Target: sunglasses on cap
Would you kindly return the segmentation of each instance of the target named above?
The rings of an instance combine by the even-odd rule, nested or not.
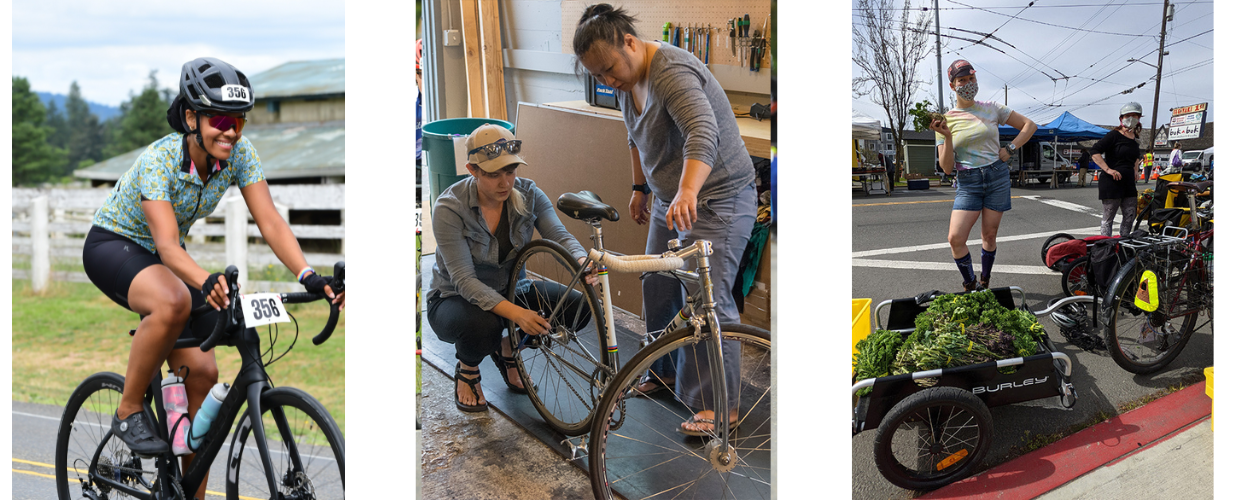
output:
[[[468,154],[471,155],[481,152],[485,155],[487,160],[491,160],[499,157],[505,152],[512,154],[516,154],[520,152],[521,148],[521,140],[509,140],[501,139],[493,143],[487,144],[469,151]]]
[[[241,133],[246,121],[246,117],[235,117],[227,115],[218,115],[207,113],[200,113],[208,118],[209,125],[218,130],[225,131],[235,129],[236,133]]]

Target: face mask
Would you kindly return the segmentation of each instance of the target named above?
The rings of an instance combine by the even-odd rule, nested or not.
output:
[[[1129,128],[1133,128],[1139,123],[1139,119],[1135,117],[1130,116],[1122,119],[1122,123],[1124,127]]]
[[[978,87],[976,82],[972,82],[965,85],[954,88],[956,93],[960,98],[967,100],[973,100],[978,91]]]

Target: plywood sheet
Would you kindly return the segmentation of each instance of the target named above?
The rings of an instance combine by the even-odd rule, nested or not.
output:
[[[608,250],[626,254],[639,254],[645,251],[647,227],[635,224],[628,216],[628,204],[632,186],[631,166],[625,126],[621,119],[526,103],[518,105],[516,129],[517,136],[523,143],[522,155],[528,163],[517,172],[519,176],[532,179],[554,203],[562,193],[586,190],[594,192],[621,214],[621,220],[616,222],[603,221],[605,246]],[[636,275],[612,274],[613,304],[634,314],[641,315],[641,284]],[[562,222],[584,247],[591,247],[589,225],[560,213]]]

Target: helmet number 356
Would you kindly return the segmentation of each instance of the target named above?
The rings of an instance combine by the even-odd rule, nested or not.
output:
[[[225,85],[221,88],[222,94],[222,99],[228,101],[239,101],[248,102],[250,99],[248,88],[241,85]]]

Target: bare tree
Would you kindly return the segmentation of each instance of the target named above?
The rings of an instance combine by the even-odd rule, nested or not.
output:
[[[903,9],[898,9],[893,0],[858,0],[858,15],[862,22],[853,24],[853,61],[862,73],[852,81],[854,97],[869,96],[872,102],[884,107],[890,127],[894,132],[895,150],[904,155],[901,137],[909,110],[921,85],[928,82],[919,78],[917,65],[934,51],[927,38],[930,33],[931,16],[924,12],[917,12],[914,17],[910,0],[903,0]]]

